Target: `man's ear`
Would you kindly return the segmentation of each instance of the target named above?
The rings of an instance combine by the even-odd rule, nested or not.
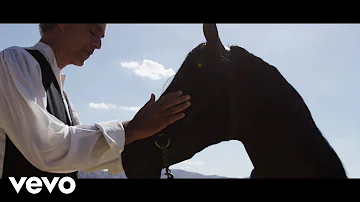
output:
[[[66,24],[57,24],[57,26],[60,30],[62,32],[65,30]]]

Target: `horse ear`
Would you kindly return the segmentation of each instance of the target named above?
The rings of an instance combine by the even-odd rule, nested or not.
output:
[[[205,24],[204,22],[203,27],[203,32],[205,37],[208,44],[213,44],[217,46],[222,49],[225,49],[220,39],[217,28],[216,24]]]

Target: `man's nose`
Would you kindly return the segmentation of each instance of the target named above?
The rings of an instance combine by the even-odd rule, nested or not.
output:
[[[96,49],[100,49],[102,44],[101,38],[97,38],[99,39],[94,40],[93,45]]]

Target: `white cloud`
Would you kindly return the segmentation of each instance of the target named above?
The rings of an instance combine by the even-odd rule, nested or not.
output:
[[[97,103],[89,103],[89,107],[91,108],[98,109],[115,109],[116,107],[117,106],[113,104]]]
[[[167,69],[162,65],[158,63],[151,60],[144,59],[144,60],[140,63],[134,61],[130,62],[122,62],[120,63],[121,67],[129,69],[133,71],[134,71],[135,75],[145,78],[149,78],[153,80],[158,80],[164,78],[168,78],[175,75],[175,71],[172,69]]]
[[[141,108],[142,107],[128,106],[118,106],[114,104],[98,103],[89,103],[89,107],[95,109],[118,109],[130,111],[134,112],[138,112]]]
[[[127,68],[131,70],[135,70],[141,65],[137,62],[122,62],[120,63],[123,68]]]
[[[124,106],[120,106],[117,108],[130,111],[137,112],[139,111],[141,107],[130,107]]]

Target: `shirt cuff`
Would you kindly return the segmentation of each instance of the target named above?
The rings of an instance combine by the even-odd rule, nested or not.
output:
[[[124,127],[121,121],[117,120],[113,120],[113,121],[100,122],[100,123],[95,124],[102,132],[105,138],[111,149],[117,156],[121,157],[121,153],[124,149],[125,143],[125,132]]]
[[[115,159],[111,162],[107,163],[106,167],[107,167],[109,174],[113,175],[123,173],[126,171],[124,170],[121,158],[117,158],[119,159]]]

